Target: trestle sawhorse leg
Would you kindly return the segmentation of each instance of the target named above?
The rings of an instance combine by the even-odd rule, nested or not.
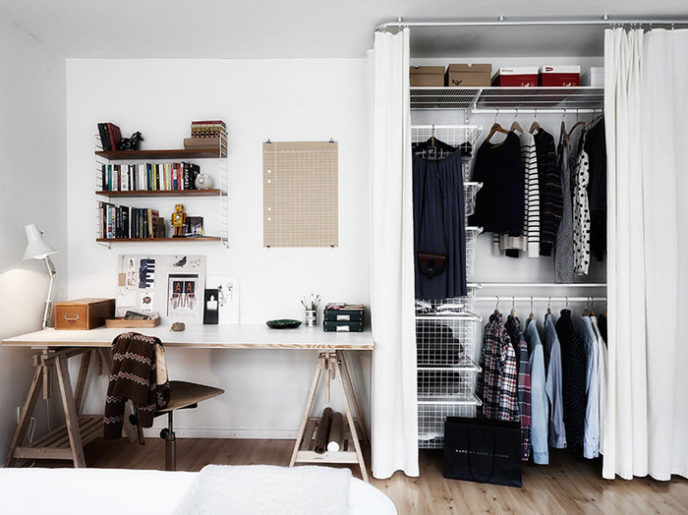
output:
[[[343,351],[320,352],[303,416],[300,425],[290,462],[290,468],[297,463],[334,463],[341,464],[350,463],[359,465],[363,479],[369,481],[367,470],[361,447],[360,438],[366,439],[363,419],[346,363]],[[311,412],[322,374],[326,377],[327,399],[329,403],[329,384],[331,379],[335,379],[339,387],[344,404],[348,429],[345,439],[344,448],[337,452],[327,451],[318,454],[313,450],[314,438],[320,418],[311,418]]]
[[[89,369],[93,363],[97,373],[110,373],[111,364],[108,354],[109,349],[69,348],[57,351],[45,350],[34,356],[35,372],[24,404],[22,408],[20,418],[8,451],[5,466],[10,467],[16,464],[16,459],[34,459],[71,460],[75,468],[85,468],[85,461],[83,447],[103,434],[103,415],[82,415],[82,410]],[[51,431],[34,442],[24,445],[33,412],[42,390],[44,399],[49,399],[53,392],[53,376],[56,372],[59,395],[65,419],[65,424]],[[82,356],[75,389],[73,392],[68,367],[68,358]],[[125,421],[125,429],[130,440],[136,440],[135,430]]]

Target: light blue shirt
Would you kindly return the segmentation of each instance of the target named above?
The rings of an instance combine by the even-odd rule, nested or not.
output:
[[[545,315],[544,330],[544,346],[546,361],[546,383],[545,388],[549,405],[549,444],[554,448],[566,448],[566,435],[563,416],[562,382],[561,347],[557,335],[552,314]]]
[[[584,344],[586,355],[586,388],[587,400],[584,433],[584,445],[583,454],[585,458],[593,459],[599,456],[600,425],[599,424],[599,375],[598,371],[599,351],[595,332],[590,317],[582,315],[579,330],[580,336]]]
[[[548,441],[548,403],[546,391],[546,379],[543,347],[537,329],[535,320],[527,319],[524,335],[530,350],[530,361],[529,359],[531,386],[531,439],[534,463],[545,465],[549,464]]]

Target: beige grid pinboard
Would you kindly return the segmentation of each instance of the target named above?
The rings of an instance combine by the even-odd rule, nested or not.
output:
[[[338,247],[338,143],[333,141],[325,142],[263,142],[263,213],[264,247]]]

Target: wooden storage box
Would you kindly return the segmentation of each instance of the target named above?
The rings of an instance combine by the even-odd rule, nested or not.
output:
[[[126,319],[122,316],[117,318],[110,318],[105,321],[106,328],[150,328],[159,326],[161,322],[160,316],[150,319]]]
[[[486,87],[490,86],[492,69],[491,64],[479,64],[450,64],[447,69],[446,76],[446,86],[451,87]]]
[[[444,82],[445,68],[442,66],[416,66],[418,67],[410,66],[410,87],[444,87]]]
[[[105,320],[114,317],[115,307],[115,299],[108,299],[89,298],[71,301],[56,303],[55,308],[55,329],[60,330],[88,330],[105,325]]]

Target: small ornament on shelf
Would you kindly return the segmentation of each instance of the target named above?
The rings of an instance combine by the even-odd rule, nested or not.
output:
[[[174,237],[184,237],[184,230],[186,219],[186,215],[183,210],[183,204],[175,204],[175,212],[171,216],[171,221],[174,231]]]

